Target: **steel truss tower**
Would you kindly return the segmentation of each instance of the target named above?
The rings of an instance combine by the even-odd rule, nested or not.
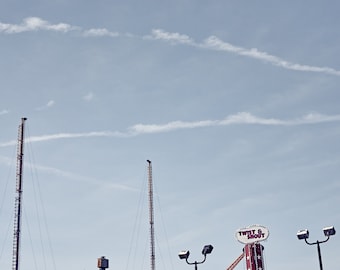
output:
[[[19,126],[18,137],[17,157],[16,180],[16,192],[15,205],[14,228],[13,246],[12,269],[17,270],[19,269],[20,249],[21,222],[22,206],[23,180],[22,182],[23,171],[24,139],[24,134],[25,122],[28,118],[22,118]]]

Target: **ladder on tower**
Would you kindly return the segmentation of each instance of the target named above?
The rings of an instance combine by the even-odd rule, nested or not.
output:
[[[155,270],[155,245],[154,226],[154,216],[153,197],[153,190],[152,171],[152,165],[150,160],[147,160],[148,164],[148,173],[149,193],[149,213],[150,233],[150,247],[151,255],[150,253],[151,265],[151,270]]]
[[[22,118],[18,133],[18,140],[17,157],[16,180],[16,191],[17,195],[15,199],[14,229],[13,247],[12,266],[12,270],[19,270],[20,247],[21,225],[22,206],[22,202],[23,182],[22,184],[23,167],[24,133],[24,125],[27,118]]]
[[[244,253],[242,253],[228,268],[225,270],[233,270],[244,257]]]

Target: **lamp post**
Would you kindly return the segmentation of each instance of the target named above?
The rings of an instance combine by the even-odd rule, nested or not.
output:
[[[206,255],[211,253],[213,249],[213,246],[211,245],[206,245],[203,247],[202,254],[204,255],[204,259],[202,261],[198,262],[199,261],[190,262],[189,263],[188,258],[190,254],[189,250],[182,251],[178,254],[180,259],[185,259],[187,264],[191,265],[195,265],[195,270],[197,270],[197,265],[200,264],[204,263],[206,259]]]
[[[329,240],[330,236],[335,235],[336,232],[334,226],[329,226],[331,227],[327,227],[323,228],[324,235],[327,237],[325,240],[321,241],[317,240],[316,242],[308,242],[307,240],[309,237],[309,232],[307,229],[298,231],[297,234],[298,239],[301,240],[305,240],[305,242],[309,245],[317,245],[318,256],[319,262],[320,270],[323,270],[322,260],[321,255],[320,244],[323,243],[327,242]]]

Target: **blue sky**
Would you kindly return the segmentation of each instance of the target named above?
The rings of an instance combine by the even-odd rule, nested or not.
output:
[[[340,229],[339,198],[340,147],[338,140],[340,133],[339,85],[340,79],[339,44],[340,6],[337,1],[251,1],[112,1],[0,1],[0,84],[1,88],[0,111],[0,172],[1,198],[0,227],[3,232],[0,237],[0,269],[11,267],[12,225],[15,190],[15,161],[17,130],[21,117],[27,117],[24,181],[24,206],[22,270],[34,269],[34,258],[57,269],[67,268],[87,270],[96,268],[96,259],[104,254],[110,259],[111,269],[149,269],[147,198],[145,187],[147,179],[147,158],[152,161],[155,192],[156,269],[190,269],[177,255],[182,248],[191,250],[191,260],[201,260],[201,248],[206,244],[212,244],[215,250],[198,269],[226,269],[239,255],[244,247],[234,239],[236,230],[249,225],[258,224],[266,226],[271,234],[264,244],[267,269],[318,269],[316,246],[310,247],[295,237],[299,229],[309,228],[311,241],[323,240],[322,227],[333,225]],[[340,264],[338,235],[321,247],[324,268],[335,268]],[[41,242],[49,243],[41,252]],[[243,262],[235,269],[246,269]],[[53,256],[51,263],[48,249]]]

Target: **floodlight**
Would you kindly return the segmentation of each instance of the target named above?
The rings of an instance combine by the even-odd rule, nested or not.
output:
[[[297,236],[299,240],[308,239],[309,235],[309,231],[306,229],[302,230],[301,230],[297,232]]]
[[[185,250],[180,252],[179,253],[178,255],[180,259],[187,259],[188,258],[190,254],[189,250]]]
[[[321,256],[320,245],[320,244],[325,243],[329,240],[330,236],[335,235],[336,232],[334,226],[329,226],[331,227],[327,227],[323,228],[324,235],[327,237],[326,239],[321,241],[317,240],[316,242],[311,242],[307,241],[308,236],[309,238],[309,233],[307,229],[298,231],[297,234],[297,236],[299,240],[304,239],[307,245],[317,245],[318,256],[319,260],[320,270],[322,270],[323,269]]]
[[[108,268],[109,268],[109,260],[105,258],[105,256],[100,257],[102,258],[98,258],[98,263],[97,265],[99,269],[104,270]]]
[[[335,235],[336,232],[334,226],[329,226],[331,227],[327,227],[323,228],[324,235],[328,237],[334,235]]]
[[[213,249],[213,246],[211,245],[205,245],[203,248],[202,253],[204,256],[211,253]]]

